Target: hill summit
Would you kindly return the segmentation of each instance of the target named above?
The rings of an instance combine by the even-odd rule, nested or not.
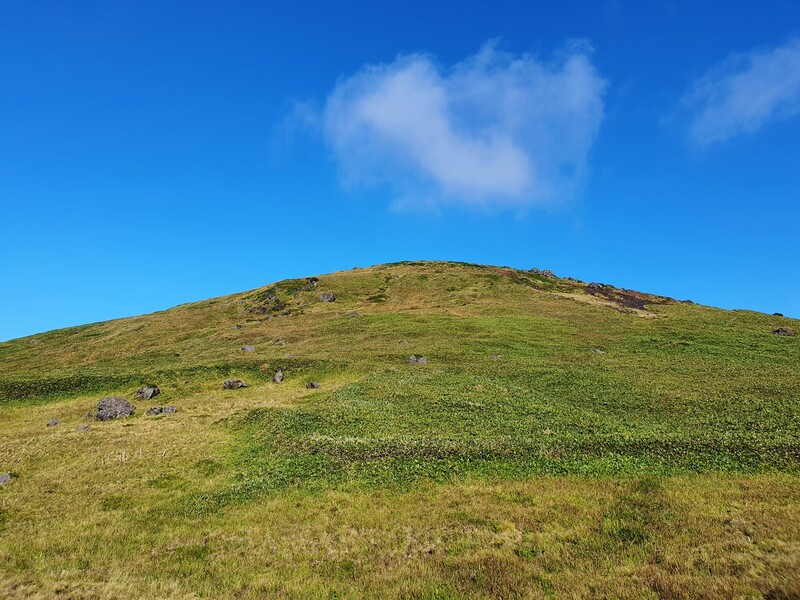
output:
[[[13,597],[59,588],[72,597],[283,597],[379,596],[432,598],[573,596],[678,597],[694,589],[711,590],[709,596],[800,593],[792,574],[799,571],[800,343],[798,322],[780,316],[718,309],[598,283],[585,283],[544,271],[443,262],[404,262],[285,281],[148,315],[58,330],[0,344],[0,472],[8,475],[0,488],[0,596]],[[731,543],[736,545],[742,570],[731,569]]]

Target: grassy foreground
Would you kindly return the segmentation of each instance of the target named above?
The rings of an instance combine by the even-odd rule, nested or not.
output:
[[[525,598],[556,597],[655,598],[799,598],[800,583],[800,337],[772,335],[778,326],[800,331],[800,323],[778,316],[717,309],[505,268],[429,262],[387,265],[280,283],[155,314],[55,331],[0,344],[0,473],[11,472],[12,480],[0,487],[0,598],[359,598]],[[139,407],[130,418],[100,423],[87,418],[99,397],[122,394]],[[150,401],[132,399],[141,384],[158,384],[163,393]],[[147,407],[176,405],[176,415],[147,416]],[[224,378],[246,380],[246,389],[222,390]],[[319,302],[321,292],[335,292],[336,302]],[[283,384],[271,382],[278,368],[286,375]],[[423,365],[408,362],[411,354],[429,359]]]

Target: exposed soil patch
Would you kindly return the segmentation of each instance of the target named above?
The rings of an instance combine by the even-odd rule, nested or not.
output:
[[[607,284],[597,283],[588,283],[584,289],[587,294],[603,298],[617,305],[623,309],[634,310],[646,310],[649,304],[666,304],[674,301],[669,298],[651,295],[631,290],[623,289],[619,289]]]

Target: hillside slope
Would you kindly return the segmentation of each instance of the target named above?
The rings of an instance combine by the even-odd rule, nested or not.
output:
[[[276,283],[250,292],[180,306],[164,312],[45,333],[0,344],[0,471],[13,475],[0,489],[0,596],[135,597],[531,597],[548,596],[666,597],[800,594],[800,363],[800,337],[773,334],[781,326],[800,333],[798,321],[746,311],[726,311],[536,272],[456,263],[406,262]],[[133,416],[103,423],[90,419],[98,398],[120,394],[138,406]],[[134,400],[134,392],[143,384],[158,385],[162,393],[152,400]],[[175,405],[175,414],[147,416],[148,407]],[[246,381],[246,389],[222,389],[228,378]]]

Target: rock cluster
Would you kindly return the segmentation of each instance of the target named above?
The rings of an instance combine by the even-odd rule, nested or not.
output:
[[[773,331],[774,336],[775,335],[782,336],[793,336],[795,335],[793,331],[787,327],[779,327]]]
[[[426,357],[422,356],[411,355],[408,361],[412,364],[424,364],[428,362]]]
[[[306,384],[306,388],[309,389],[319,389],[321,384],[318,382],[310,382]]]
[[[319,300],[322,302],[335,302],[336,298],[333,292],[324,292],[319,295]]]
[[[551,270],[547,269],[543,270],[536,268],[531,268],[528,272],[541,276],[551,278],[556,278],[556,275]]]

